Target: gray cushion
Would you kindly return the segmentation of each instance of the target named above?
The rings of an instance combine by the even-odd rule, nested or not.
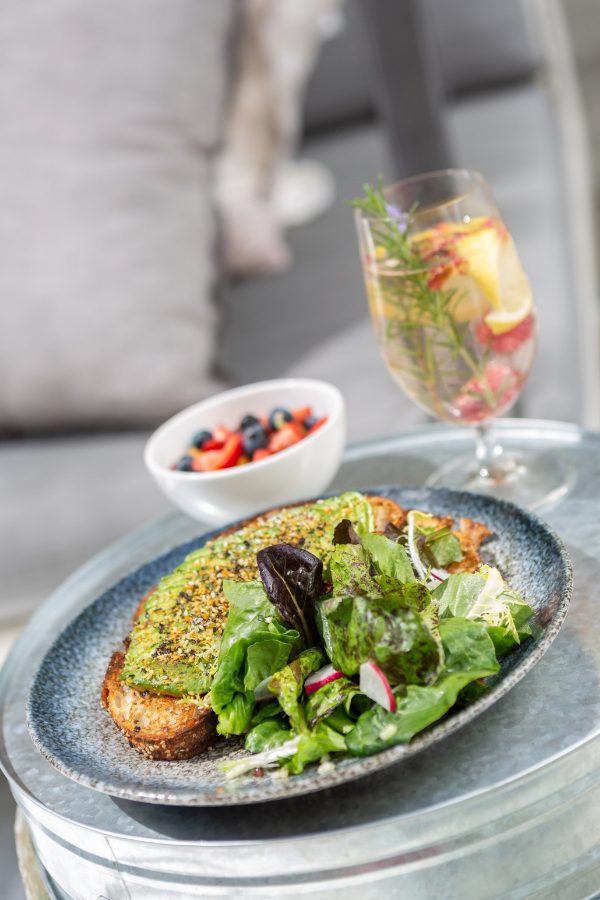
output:
[[[1,83],[0,206],[0,427],[11,430],[113,423],[131,425],[154,421],[216,387],[210,373],[216,316],[211,301],[215,231],[209,200],[210,158],[220,138],[227,83],[227,47],[234,0],[168,0],[104,0],[31,0],[5,6],[0,34]]]
[[[154,484],[141,461],[145,434],[123,434],[82,438],[22,441],[0,443],[0,567],[2,575],[0,590],[0,624],[26,616],[76,568],[107,545],[155,516],[173,509]]]

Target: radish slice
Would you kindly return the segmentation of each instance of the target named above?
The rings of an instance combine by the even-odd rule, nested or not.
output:
[[[254,690],[254,697],[256,702],[259,702],[270,699],[273,699],[274,695],[268,691],[268,686],[272,676],[268,676],[260,682]]]
[[[307,697],[326,684],[343,677],[343,673],[337,670],[332,665],[328,665],[307,677],[304,684],[304,687]]]
[[[429,573],[431,577],[429,581],[426,586],[431,590],[436,588],[439,584],[444,582],[448,578],[450,574],[447,570],[443,569],[436,569],[432,568]]]
[[[430,573],[431,577],[440,583],[446,580],[449,576],[449,572],[444,569],[435,568],[431,568]]]
[[[389,682],[387,678],[380,668],[374,662],[366,662],[361,665],[360,670],[360,678],[359,683],[360,689],[364,694],[375,702],[382,706],[389,712],[396,712],[396,700]]]

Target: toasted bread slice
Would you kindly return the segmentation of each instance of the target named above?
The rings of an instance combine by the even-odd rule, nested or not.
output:
[[[476,572],[481,564],[481,559],[479,555],[479,549],[481,545],[492,533],[488,527],[481,522],[477,522],[473,519],[460,518],[459,528],[454,527],[454,519],[450,516],[436,516],[434,519],[439,528],[447,527],[452,529],[452,533],[456,535],[462,551],[463,557],[459,562],[449,563],[448,570],[451,575],[461,572]]]
[[[193,702],[147,692],[137,691],[123,683],[119,677],[123,666],[124,652],[118,651],[112,655],[101,689],[101,701],[117,726],[125,736],[131,746],[146,757],[159,760],[179,760],[191,758],[205,751],[216,738],[216,717],[209,708],[204,708]]]
[[[490,537],[492,533],[486,525],[471,519],[462,517],[460,521],[460,526],[458,530],[454,530],[454,534],[458,537],[463,555],[463,559],[448,566],[448,571],[452,574],[463,572],[476,572],[481,564],[479,551],[481,544]]]
[[[120,680],[125,654],[118,650],[111,658],[102,686],[101,697],[104,706],[133,748],[148,758],[160,760],[177,760],[190,758],[204,752],[216,738],[216,717],[209,709],[187,700],[130,687]],[[460,522],[460,529],[454,532],[459,539],[464,556],[462,561],[449,566],[450,571],[475,571],[480,563],[478,551],[480,545],[491,533],[484,524],[463,518]],[[407,511],[389,498],[371,495],[366,495],[373,509],[375,531],[383,532],[388,522],[400,528],[406,525]],[[153,589],[142,598],[134,614],[134,623],[142,613]],[[439,527],[454,525],[453,517],[438,517]],[[261,516],[267,518],[279,512],[279,508]]]
[[[462,560],[449,564],[446,569],[452,574],[463,572],[476,572],[481,564],[479,549],[481,545],[492,533],[488,527],[482,523],[464,517],[460,518],[458,529],[454,527],[455,523],[452,516],[433,516],[432,521],[437,528],[449,527],[458,539],[463,556]]]
[[[389,523],[401,529],[406,523],[407,511],[392,500],[383,496],[366,495],[372,507],[374,520],[374,530],[377,532],[383,532]]]

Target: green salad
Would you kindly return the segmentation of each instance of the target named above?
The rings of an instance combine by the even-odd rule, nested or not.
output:
[[[389,526],[385,534],[372,533],[365,524],[344,519],[335,527],[332,546],[320,557],[303,548],[285,543],[269,546],[256,553],[260,580],[223,582],[229,609],[209,698],[222,736],[243,735],[248,756],[221,764],[228,779],[252,771],[261,776],[266,769],[279,769],[282,776],[300,773],[311,762],[330,768],[340,755],[366,756],[409,740],[458,704],[468,703],[487,690],[485,679],[499,671],[498,659],[530,635],[532,610],[492,566],[482,565],[476,573],[448,574],[444,567],[461,556],[457,539],[449,529],[432,529],[429,514],[412,510],[402,530]]]

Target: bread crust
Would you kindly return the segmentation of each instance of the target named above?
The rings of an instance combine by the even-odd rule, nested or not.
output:
[[[204,708],[193,702],[163,695],[137,691],[119,680],[124,661],[124,652],[116,651],[110,660],[101,689],[101,701],[115,723],[132,747],[147,758],[158,760],[181,760],[191,758],[205,751],[216,740],[216,715],[208,708]]]
[[[383,532],[389,523],[401,529],[406,523],[407,515],[407,511],[401,507],[394,501],[386,497],[370,495],[366,495],[372,507],[374,519],[374,530],[377,532]]]

